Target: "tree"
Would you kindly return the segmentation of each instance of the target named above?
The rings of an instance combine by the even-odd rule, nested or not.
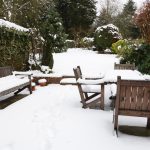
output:
[[[135,13],[136,9],[135,2],[134,4],[133,0],[128,0],[128,2],[124,5],[122,13],[115,17],[117,18],[113,19],[115,20],[114,23],[118,28],[119,26],[119,29],[121,33],[124,38],[137,38],[139,35],[139,31],[138,27],[134,24],[133,17]]]
[[[135,22],[140,29],[143,37],[146,41],[146,42],[150,43],[150,1],[147,1],[141,9],[138,14],[135,15]]]
[[[15,23],[25,27],[28,28],[33,28],[37,27],[37,26],[39,15],[40,11],[39,13],[40,8],[44,2],[45,1],[39,0],[32,0],[28,1],[22,0],[9,0],[3,1],[1,0],[0,4],[2,3],[2,5],[0,5],[1,12],[1,14],[0,15],[7,20],[12,21],[10,22],[15,22]],[[45,0],[47,1],[49,0]]]
[[[85,32],[87,32],[90,27],[90,26],[93,22],[96,17],[96,11],[95,0],[79,0],[81,1],[75,0],[56,0],[56,7],[58,11],[62,18],[63,23],[66,33],[68,33],[71,38],[76,38],[75,33],[77,33],[77,32],[82,36],[84,36]]]
[[[55,8],[53,3],[48,2],[46,3],[45,3],[40,11],[41,15],[40,21],[39,24],[39,30],[41,34],[45,41],[44,40],[43,54],[42,61],[42,65],[45,65],[50,67],[51,69],[53,66],[53,59],[52,52],[58,52],[65,51],[65,45],[66,35],[63,31],[62,21],[61,21],[60,17]]]
[[[104,4],[102,2],[101,5],[101,9],[97,18],[96,24],[97,28],[99,26],[106,25],[112,23],[113,23],[114,17],[118,14],[120,10],[118,8],[119,4],[118,6],[118,0],[106,0]]]

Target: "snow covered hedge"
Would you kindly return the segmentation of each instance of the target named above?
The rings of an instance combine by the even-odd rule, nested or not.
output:
[[[95,30],[94,41],[95,46],[98,51],[103,51],[107,48],[110,48],[113,42],[114,43],[118,41],[118,40],[122,38],[118,28],[112,24],[107,24],[109,25],[106,25],[99,27]]]
[[[29,31],[28,29],[22,27],[10,22],[0,19],[0,66],[11,66],[16,70],[27,70],[28,68],[29,48],[30,50],[29,44],[30,40]]]

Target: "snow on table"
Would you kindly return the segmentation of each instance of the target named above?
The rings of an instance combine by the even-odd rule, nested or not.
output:
[[[121,76],[121,79],[132,80],[145,80],[145,79],[141,73],[135,70],[110,70],[112,71],[108,71],[105,75],[104,78],[104,82],[109,82],[107,83],[112,82],[117,82],[117,76]]]
[[[138,71],[136,70],[113,70],[109,71],[105,74],[104,79],[103,79],[105,83],[110,83],[117,82],[117,76],[121,76],[121,79],[130,80],[145,80],[144,76]],[[111,84],[110,87],[111,96],[115,96],[117,91],[117,85],[115,84]]]

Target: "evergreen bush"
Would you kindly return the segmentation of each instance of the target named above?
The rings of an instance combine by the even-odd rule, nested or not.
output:
[[[134,41],[122,40],[120,41],[119,41],[112,46],[115,50],[115,51],[120,57],[121,58],[120,63],[135,63],[135,64],[139,71],[143,73],[150,74],[150,44],[145,43],[141,43],[141,41],[140,40]]]
[[[112,44],[116,42],[120,39],[121,39],[121,36],[117,27],[112,24],[107,24],[109,25],[102,26],[97,28],[95,32],[94,38],[94,42],[95,46],[98,51],[103,51],[107,48],[110,48]]]
[[[80,47],[87,48],[89,49],[93,47],[94,43],[93,45],[94,38],[85,37],[81,39],[80,43]]]
[[[30,43],[30,38],[29,33],[21,31],[16,30],[12,28],[8,28],[4,26],[0,26],[0,66],[11,66],[16,70],[28,70],[29,68],[28,61],[29,57]]]
[[[67,48],[74,48],[75,46],[75,41],[73,40],[66,40],[66,44]]]

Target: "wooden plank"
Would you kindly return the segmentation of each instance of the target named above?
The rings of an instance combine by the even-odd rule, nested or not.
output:
[[[121,70],[135,70],[135,64],[116,64],[115,62],[114,67],[114,69]]]
[[[126,88],[126,93],[125,106],[124,108],[126,109],[130,109],[131,101],[131,97],[132,91],[131,93],[132,88],[133,87],[129,86],[127,87]]]
[[[146,111],[148,107],[149,99],[148,98],[149,94],[148,93],[149,89],[146,87],[144,87],[143,90],[144,94],[143,99],[142,108],[141,109]]]
[[[149,117],[150,119],[150,112],[149,112],[145,111],[147,112],[143,111],[137,111],[133,110],[135,111],[131,110],[126,111],[128,110],[120,110],[119,113],[119,115],[130,116],[143,117]]]
[[[148,103],[147,110],[150,111],[150,88],[148,88],[147,93]]]
[[[119,105],[119,110],[120,108],[123,109],[125,108],[125,104],[126,94],[126,87],[124,86],[122,86],[120,87],[120,91],[119,102],[120,100]]]
[[[137,101],[135,110],[140,110],[138,111],[142,110],[142,106],[144,93],[143,89],[145,88],[142,87],[138,87],[137,91],[138,89],[137,96]]]
[[[130,108],[131,110],[135,110],[137,101],[137,97],[138,87],[136,86],[132,86],[132,90],[131,99],[131,104]]]
[[[134,86],[138,86],[141,87],[146,86],[150,87],[150,81],[143,80],[145,81],[141,80],[142,81],[138,80],[121,80],[121,85],[128,86],[132,86],[130,85]]]

